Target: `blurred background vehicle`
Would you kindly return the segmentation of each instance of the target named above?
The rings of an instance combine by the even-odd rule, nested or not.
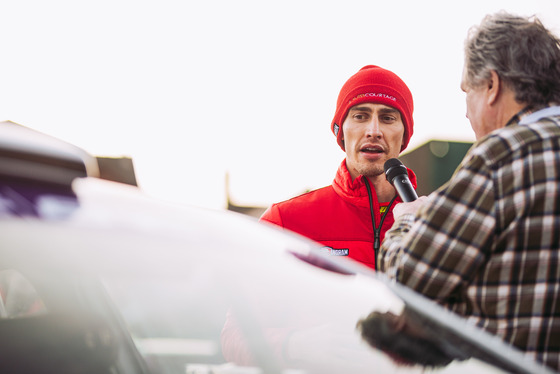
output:
[[[325,256],[318,244],[237,213],[174,205],[147,197],[135,186],[101,179],[97,160],[74,146],[13,123],[0,123],[0,338],[0,369],[10,373],[243,373],[421,373],[432,367],[443,373],[550,372],[488,334],[466,325],[464,321],[411,291],[398,287],[357,263]]]

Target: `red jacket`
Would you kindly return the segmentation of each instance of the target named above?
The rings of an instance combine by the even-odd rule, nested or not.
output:
[[[376,269],[376,256],[386,231],[391,227],[394,221],[392,210],[396,202],[402,202],[398,196],[391,203],[381,204],[389,209],[386,214],[380,212],[381,206],[377,199],[376,191],[367,178],[360,176],[353,181],[348,171],[344,160],[339,167],[332,185],[309,192],[286,201],[274,204],[262,215],[261,220],[270,222],[310,238],[326,246],[331,255],[342,256],[347,256]],[[416,175],[408,168],[408,174],[412,185],[416,188]]]

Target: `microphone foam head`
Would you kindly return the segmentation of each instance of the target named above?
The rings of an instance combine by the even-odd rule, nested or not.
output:
[[[408,175],[407,169],[406,168],[400,160],[396,158],[391,158],[384,163],[384,169],[386,176],[387,180],[391,183],[396,176],[401,175]]]

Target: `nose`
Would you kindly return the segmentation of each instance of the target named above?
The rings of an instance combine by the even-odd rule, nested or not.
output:
[[[373,117],[371,121],[367,123],[366,128],[366,137],[371,138],[381,138],[383,135],[381,131],[380,125],[379,121],[377,117]]]

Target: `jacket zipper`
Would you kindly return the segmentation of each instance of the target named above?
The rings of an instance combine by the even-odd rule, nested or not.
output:
[[[369,200],[371,218],[374,234],[374,257],[375,255],[374,263],[374,267],[377,272],[377,260],[378,254],[380,247],[380,239],[381,229],[386,216],[395,200],[397,195],[392,198],[387,208],[381,217],[380,224],[376,227],[375,222],[375,216],[373,200],[371,189],[368,179],[364,177],[364,181],[366,186],[367,191]]]

